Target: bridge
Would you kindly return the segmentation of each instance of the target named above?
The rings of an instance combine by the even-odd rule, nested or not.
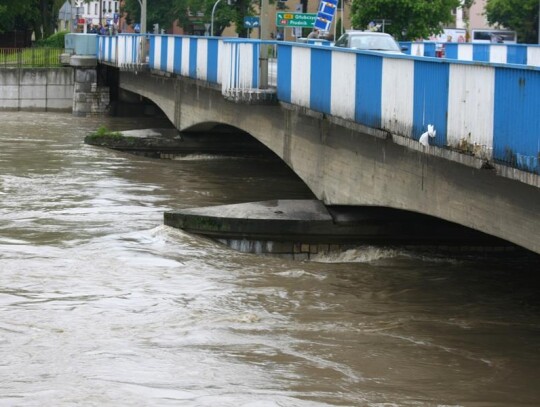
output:
[[[159,35],[120,35],[98,38],[98,60],[118,72],[119,88],[144,96],[158,105],[179,130],[208,130],[219,124],[226,124],[245,131],[264,144],[292,168],[325,205],[368,206],[395,208],[429,215],[465,226],[506,240],[540,254],[540,97],[540,71],[536,66],[536,49],[524,47],[518,54],[531,56],[515,63],[466,60],[455,58],[437,58],[418,56],[420,47],[416,44],[409,55],[395,55],[335,48],[323,45],[224,38]],[[437,133],[421,144],[428,125],[432,125]],[[490,55],[503,55],[500,47]],[[506,58],[517,53],[506,49]]]

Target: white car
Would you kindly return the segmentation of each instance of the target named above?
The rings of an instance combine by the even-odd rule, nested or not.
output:
[[[350,48],[362,50],[379,51],[389,53],[401,54],[402,50],[395,40],[389,34],[377,32],[365,31],[347,31],[335,42],[334,46],[339,47]]]

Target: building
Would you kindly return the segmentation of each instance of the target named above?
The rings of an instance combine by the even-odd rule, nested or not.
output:
[[[472,31],[472,29],[481,29],[494,28],[490,26],[484,13],[485,13],[486,0],[475,0],[469,12],[469,27]]]
[[[70,1],[66,1],[59,11],[59,16],[58,29],[61,31],[66,30],[71,31],[72,23],[76,23],[76,28],[72,31],[82,32],[86,32],[93,26],[119,24],[120,8],[120,1],[112,0],[107,0],[86,2],[82,0],[74,0]]]

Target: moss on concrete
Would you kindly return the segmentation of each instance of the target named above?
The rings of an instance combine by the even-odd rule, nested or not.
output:
[[[121,132],[113,131],[108,130],[105,126],[100,126],[95,132],[85,137],[84,142],[91,145],[102,146],[114,148],[131,147],[135,146],[140,143],[141,143],[141,139],[129,136],[124,136]]]

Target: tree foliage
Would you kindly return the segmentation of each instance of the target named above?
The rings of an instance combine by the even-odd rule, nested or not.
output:
[[[151,32],[152,25],[157,23],[162,27],[169,27],[177,19],[181,19],[187,15],[187,1],[169,0],[147,0],[147,30]],[[141,8],[139,4],[138,0],[126,0],[121,10],[127,13],[127,17],[128,23],[140,23]]]
[[[34,30],[38,39],[50,36],[54,31],[58,15],[58,0],[2,0],[3,5],[0,5],[0,32],[16,30]]]
[[[147,0],[147,30],[150,31],[153,24],[157,23],[163,28],[171,27],[176,20],[178,25],[188,31],[191,24],[195,21],[202,23],[211,23],[212,10],[216,0]],[[231,22],[236,22],[237,30],[239,36],[245,36],[246,32],[243,26],[243,17],[252,14],[251,0],[237,0],[234,5],[228,5],[226,0],[221,0],[215,9],[214,20],[214,35],[220,36],[225,28],[231,25]],[[123,9],[128,15],[128,23],[140,22],[140,8],[138,0],[126,0]]]
[[[452,10],[460,5],[460,0],[354,0],[351,7],[352,21],[353,26],[357,29],[366,29],[369,23],[375,20],[391,20],[391,25],[385,25],[385,32],[392,34],[395,38],[402,39],[428,38],[431,34],[441,33],[443,24],[449,24],[453,22]]]
[[[517,32],[519,42],[528,43],[537,43],[538,39],[538,24],[539,0],[488,0],[485,9],[488,22],[493,25],[499,25]]]

